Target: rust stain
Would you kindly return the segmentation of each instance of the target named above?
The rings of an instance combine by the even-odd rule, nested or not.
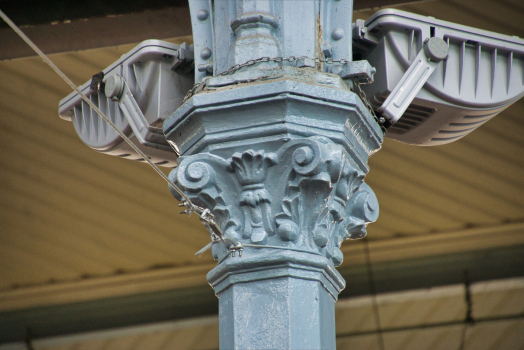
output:
[[[323,35],[321,20],[320,9],[319,7],[319,12],[317,16],[316,23],[316,40],[315,49],[316,53],[315,57],[317,54],[319,58],[324,59],[323,54],[321,48],[321,46]],[[322,71],[323,66],[323,62],[319,62],[315,65],[317,69]]]

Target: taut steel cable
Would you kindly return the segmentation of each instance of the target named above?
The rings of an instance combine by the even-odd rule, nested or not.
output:
[[[31,41],[15,23],[11,21],[9,17],[4,12],[0,10],[0,16],[40,57],[47,64],[75,91],[79,94],[84,101],[109,124],[130,147],[134,150],[184,199],[179,206],[185,206],[186,210],[182,212],[189,216],[192,212],[198,213],[203,224],[221,239],[223,236],[220,227],[215,223],[213,214],[207,209],[195,205],[183,192],[178,186],[174,183],[121,131],[116,126],[66,75]]]

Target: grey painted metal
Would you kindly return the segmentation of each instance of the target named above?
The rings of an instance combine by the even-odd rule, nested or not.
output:
[[[220,341],[220,349],[332,349],[336,348],[335,323],[335,302],[339,293],[345,284],[341,276],[324,257],[290,251],[276,251],[271,253],[251,254],[242,258],[230,258],[208,274],[208,280],[219,297]]]
[[[352,1],[221,1],[208,8],[208,2],[196,0],[190,3],[194,26],[201,30],[202,20],[212,27],[212,46],[209,41],[209,30],[201,37],[194,35],[196,67],[205,67],[207,59],[213,58],[213,69],[196,69],[195,75],[200,84],[180,108],[164,122],[164,132],[168,141],[180,156],[177,168],[171,172],[170,179],[179,186],[195,204],[210,209],[225,236],[219,237],[213,233],[211,251],[218,264],[206,277],[220,299],[220,345],[224,349],[335,349],[334,303],[346,283],[335,269],[344,259],[339,247],[344,239],[364,237],[367,223],[377,220],[378,203],[373,191],[363,182],[369,156],[380,149],[383,135],[380,126],[359,98],[342,78],[360,78],[368,83],[374,72],[370,64],[360,64],[331,74],[331,65],[322,61],[328,58],[351,62],[350,22],[352,11]],[[210,51],[198,51],[205,45]]]
[[[234,140],[232,135],[239,130],[222,133],[222,142],[226,141],[227,145],[215,144],[209,147],[211,152],[200,152],[194,155],[181,157],[178,168],[171,172],[170,178],[183,189],[194,203],[210,209],[226,236],[245,243],[284,247],[324,256],[337,266],[342,262],[343,257],[339,247],[345,238],[359,238],[365,235],[365,224],[376,220],[378,213],[378,203],[372,191],[363,181],[366,171],[364,161],[356,151],[351,155],[342,147],[321,134],[305,138],[293,135],[293,121],[287,122],[284,114],[275,121],[270,119],[268,124],[253,127],[253,134],[245,133],[245,138]],[[268,104],[250,102],[251,106],[233,111],[230,123],[238,122],[238,116],[253,114],[255,110],[267,110]],[[230,255],[225,243],[221,242],[213,246],[213,256],[220,261]],[[329,107],[323,110],[316,106],[308,106],[301,100],[284,99],[285,104],[319,110],[325,118]],[[340,135],[339,139],[347,145],[358,145],[355,135]],[[179,135],[188,132],[185,124],[170,133]],[[313,124],[314,119],[303,112],[302,121],[306,124]],[[213,117],[224,121],[225,117],[216,110],[210,110]],[[267,129],[267,137],[253,136],[260,133],[260,129]],[[256,251],[261,248],[246,248],[246,254],[254,249]],[[355,123],[357,127],[365,127],[365,123]],[[276,102],[274,109],[283,108]],[[312,128],[307,132],[312,133],[316,130]],[[242,102],[239,107],[247,107]],[[229,157],[220,156],[229,153]]]
[[[447,58],[448,54],[448,46],[441,38],[432,38],[425,41],[423,45],[423,49],[419,52],[407,70],[386,100],[378,109],[391,123],[396,123],[404,113],[436,68],[440,62]],[[440,51],[431,49],[429,45],[436,40],[443,47]],[[437,49],[439,44],[436,43]],[[439,52],[442,55],[438,56]]]
[[[379,79],[366,92],[389,83],[388,74],[404,75],[402,68],[396,67],[388,49],[396,44],[406,46],[408,64],[417,51],[422,74],[410,85],[410,72],[417,72],[414,65],[398,89],[407,91],[396,111],[399,115],[436,67],[452,68],[438,62],[446,57],[447,46],[453,46],[457,38],[478,38],[474,102],[465,98],[468,109],[472,103],[479,113],[466,116],[474,121],[444,132],[465,134],[496,112],[521,95],[521,85],[513,76],[522,72],[519,42],[512,40],[507,48],[501,43],[505,38],[486,38],[485,34],[472,34],[458,27],[395,12],[381,12],[366,22],[357,21],[353,31],[351,26],[352,0],[324,1],[235,0],[230,1],[190,0],[190,6],[194,35],[194,55],[189,54],[188,48],[157,42],[142,46],[105,70],[107,90],[90,96],[109,112],[114,99],[140,145],[176,152],[178,167],[168,176],[194,204],[211,212],[220,230],[210,230],[212,255],[219,263],[206,277],[220,299],[220,342],[223,349],[333,349],[335,345],[334,304],[346,283],[334,268],[342,263],[343,256],[340,246],[344,240],[362,238],[366,233],[366,225],[378,218],[378,202],[372,190],[364,182],[368,158],[380,149],[384,134],[365,96],[363,101],[351,90],[361,83],[372,83],[375,72],[374,61],[379,65]],[[70,119],[75,109],[79,135],[93,148],[111,152],[116,140],[110,139],[89,109],[82,108],[74,93],[61,103],[61,113]],[[477,101],[485,91],[479,88],[480,68],[486,64],[481,47],[491,47],[491,100],[481,103]],[[502,65],[506,74],[505,94],[498,93],[498,52],[509,57]],[[368,61],[352,62],[352,33],[361,53]],[[194,58],[195,86],[187,87],[190,56]],[[458,60],[465,61],[465,42]],[[182,193],[171,188],[173,195],[179,199]],[[162,121],[165,139],[159,136]],[[427,121],[422,128],[435,126]]]
[[[386,9],[377,12],[366,21],[356,20],[354,27],[354,52],[377,68],[375,83],[361,87],[375,107],[379,107],[397,86],[401,89],[410,89],[402,84],[401,79],[415,60],[419,60],[417,53],[423,50],[425,40],[443,39],[449,47],[449,58],[436,66],[435,71],[429,78],[401,118],[388,131],[386,136],[403,142],[420,145],[438,145],[452,142],[468,134],[509,106],[524,95],[524,40],[518,38],[486,31],[393,9]],[[398,115],[388,115],[393,123]],[[435,65],[430,61],[427,65]]]
[[[186,44],[179,45],[157,40],[147,40],[138,45],[103,71],[106,90],[95,91],[91,89],[91,81],[86,82],[80,88],[113,122],[125,135],[134,139],[143,152],[157,164],[169,167],[176,167],[176,155],[168,144],[162,132],[162,123],[181,103],[184,96],[193,83],[193,77],[171,67],[180,65],[182,53],[192,52],[192,48]],[[78,135],[85,144],[100,152],[121,157],[141,160],[140,156],[113,130],[90,107],[76,91],[59,101],[59,114],[64,120],[72,121]]]
[[[340,75],[344,79],[357,79],[359,84],[368,84],[374,82],[374,74],[376,73],[376,69],[370,65],[368,61],[363,60],[361,61],[354,61],[349,64],[335,64],[328,66],[328,71],[335,74]]]
[[[197,1],[189,1],[193,37],[199,39],[194,41],[195,65],[195,83],[200,81],[208,74],[208,70],[212,75],[213,69],[213,58],[215,49],[213,39],[214,28],[213,23],[214,20],[211,9],[211,0],[201,0]]]
[[[208,74],[220,74],[232,66],[262,57],[314,57],[352,60],[351,25],[353,0],[333,1],[322,1],[318,0],[308,1],[223,1],[214,3],[212,13],[204,19],[199,19],[199,14],[212,11],[209,0],[194,0],[189,2],[191,9],[196,48],[194,52],[199,53],[206,47],[214,52],[213,70],[207,70]],[[267,62],[259,66],[273,67],[278,66],[276,62]],[[206,59],[197,59],[197,66],[202,65],[203,72]],[[197,73],[197,82],[202,78],[202,73]]]
[[[145,1],[132,5],[133,13],[126,13],[126,7],[111,6],[110,16],[94,17],[100,13],[92,14],[81,11],[76,7],[61,7],[62,15],[60,20],[55,12],[43,13],[38,5],[28,4],[18,7],[14,4],[6,3],[2,5],[2,9],[11,16],[15,23],[24,26],[24,32],[36,42],[41,50],[47,54],[77,51],[135,43],[152,38],[165,39],[192,35],[189,10],[188,6],[181,6],[158,9],[151,9]],[[0,60],[34,56],[34,52],[9,28],[0,28]],[[377,8],[417,2],[422,0],[359,0],[354,2],[354,10]],[[29,21],[38,18],[36,23],[19,22],[22,20]],[[120,9],[124,13],[114,13]],[[47,20],[42,17],[48,15]],[[17,17],[16,12],[20,13]]]

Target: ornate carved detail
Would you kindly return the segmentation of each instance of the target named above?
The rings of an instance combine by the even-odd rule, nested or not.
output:
[[[323,254],[337,266],[342,262],[343,256],[339,248],[343,240],[365,237],[367,223],[374,221],[378,218],[378,202],[372,190],[363,181],[365,174],[358,170],[342,147],[323,137],[314,137],[289,141],[274,153],[251,150],[235,153],[228,160],[206,153],[181,158],[179,167],[170,174],[171,179],[182,187],[195,204],[209,208],[214,214],[225,235],[246,243],[286,246]],[[225,254],[226,250],[222,247],[213,250],[215,258]]]
[[[264,181],[266,180],[268,168],[277,164],[277,155],[273,153],[266,154],[263,150],[256,152],[252,150],[245,151],[247,152],[233,154],[232,158],[228,160],[228,171],[233,172],[242,187],[242,192],[240,196],[239,204],[242,209],[244,221],[242,238],[250,238],[253,243],[264,244],[267,242],[268,236],[273,234],[274,231],[271,218],[271,207],[270,209],[271,198],[269,193],[265,187]]]

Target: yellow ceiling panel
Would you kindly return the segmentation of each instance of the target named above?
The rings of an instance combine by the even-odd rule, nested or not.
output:
[[[197,218],[178,215],[179,209],[162,179],[144,164],[99,154],[82,144],[70,123],[60,119],[57,114],[58,102],[71,91],[37,56],[0,62],[0,247],[0,291],[16,287],[146,271],[153,266],[182,266],[212,262],[208,254],[200,259],[192,254],[210,241],[208,234]],[[379,198],[381,213],[378,222],[368,227],[370,241],[395,242],[402,236],[430,237],[437,234],[479,227],[496,227],[524,220],[524,101],[521,100],[465,138],[451,144],[433,148],[409,146],[387,139],[383,149],[370,159],[370,173],[366,179]],[[443,0],[401,5],[400,9],[509,34],[524,36],[524,13],[520,0],[488,1],[455,1]],[[122,46],[51,55],[51,59],[77,84],[81,84],[132,48],[133,44]],[[425,256],[450,251],[465,251],[488,244],[488,235],[471,236],[481,242],[477,245],[454,239],[450,243],[429,244],[410,254]],[[362,255],[353,257],[348,254],[362,248],[358,242],[345,242],[346,262],[362,264]],[[492,245],[516,244],[520,230],[493,241]],[[376,10],[356,11],[354,18],[366,18]],[[399,258],[400,253],[385,253],[386,257]]]

